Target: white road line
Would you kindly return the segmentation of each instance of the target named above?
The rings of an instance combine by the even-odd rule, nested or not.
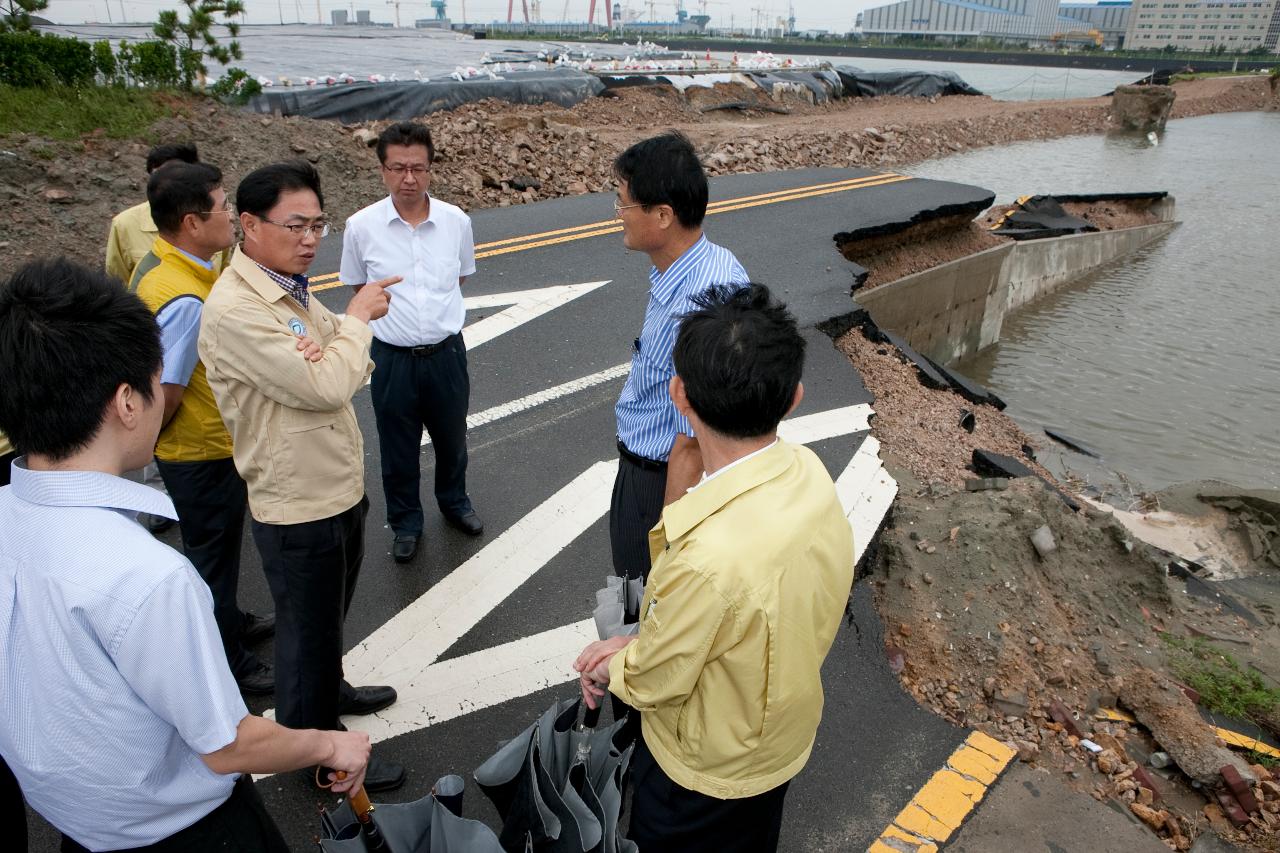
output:
[[[784,420],[779,426],[779,434],[785,441],[795,444],[808,444],[853,433],[867,431],[869,418],[873,412],[870,405],[860,404]]]
[[[372,717],[346,719],[348,727],[368,732],[374,743],[417,730],[573,680],[578,676],[571,668],[572,661],[587,644],[596,639],[594,620],[588,619],[515,641],[428,666],[399,688],[399,698],[396,704]]]
[[[464,342],[468,351],[577,298],[608,284],[610,280],[604,280],[577,284],[563,285],[503,293],[465,297],[464,306],[469,310],[487,307],[510,306],[503,310],[468,326],[463,331]]]
[[[836,482],[837,493],[852,525],[856,563],[861,559],[897,492],[897,483],[882,466],[879,456],[880,444],[874,436],[867,436]]]
[[[597,462],[515,524],[509,528],[349,652],[344,659],[344,670],[351,683],[389,683],[397,685],[409,682],[597,520],[607,512],[617,461]],[[603,577],[608,567],[601,567],[597,573]],[[584,590],[584,601],[591,590]]]
[[[627,362],[526,396],[485,410],[468,416],[467,421],[468,429],[472,429],[530,409],[535,407],[627,375],[631,364]],[[430,436],[424,432],[420,445],[426,447],[430,442]]]

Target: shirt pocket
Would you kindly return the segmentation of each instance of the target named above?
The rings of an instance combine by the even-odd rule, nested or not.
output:
[[[458,258],[454,257],[440,258],[429,259],[430,270],[424,277],[430,289],[439,292],[448,292],[458,287],[458,281],[461,267]]]
[[[354,476],[359,477],[359,472],[353,473],[353,460],[358,457],[352,436],[347,428],[345,409],[334,412],[314,412],[291,409],[286,409],[281,431],[282,440],[276,466],[277,471],[285,478],[284,482],[295,484],[289,491],[300,492],[296,484],[311,481],[325,481],[330,483]],[[301,498],[309,497],[303,492]]]

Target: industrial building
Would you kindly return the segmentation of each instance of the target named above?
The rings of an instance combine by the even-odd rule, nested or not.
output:
[[[1135,0],[1129,23],[1125,44],[1134,49],[1162,49],[1172,45],[1180,50],[1209,50],[1221,48],[1233,53],[1244,52],[1261,47],[1271,52],[1277,52],[1277,42],[1280,38],[1280,0],[1226,0],[1211,2],[1204,0]]]
[[[863,35],[892,36],[922,36],[952,38],[987,38],[1041,45],[1069,42],[1092,42],[1099,46],[1118,47],[1125,41],[1131,0],[1105,0],[1099,4],[1062,3],[1057,0],[984,0],[978,3],[967,0],[903,0],[867,10],[858,17]]]

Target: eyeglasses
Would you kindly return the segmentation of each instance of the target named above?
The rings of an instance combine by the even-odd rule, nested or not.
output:
[[[321,222],[309,224],[289,224],[277,222],[261,216],[262,221],[287,229],[295,237],[301,239],[308,237],[322,238],[330,234],[331,226],[329,222]]]
[[[427,174],[430,170],[429,166],[423,166],[419,165],[407,166],[399,164],[392,166],[381,166],[384,170],[394,175],[398,178],[403,179],[406,174],[411,174],[416,178],[421,178]]]
[[[230,204],[231,203],[224,203],[221,207],[197,214],[203,219],[207,219],[216,214],[226,214],[234,217],[234,211]]]
[[[623,205],[619,204],[619,200],[615,199],[613,206],[615,211],[615,215],[620,216],[623,210],[636,207],[642,207],[647,206],[642,203],[635,203]]]

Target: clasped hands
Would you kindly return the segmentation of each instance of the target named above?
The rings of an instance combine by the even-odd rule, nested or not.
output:
[[[584,700],[588,708],[595,709],[606,692],[610,680],[609,671],[609,663],[613,656],[635,640],[636,636],[619,636],[593,642],[586,646],[573,664],[573,668],[580,673],[580,686]]]

